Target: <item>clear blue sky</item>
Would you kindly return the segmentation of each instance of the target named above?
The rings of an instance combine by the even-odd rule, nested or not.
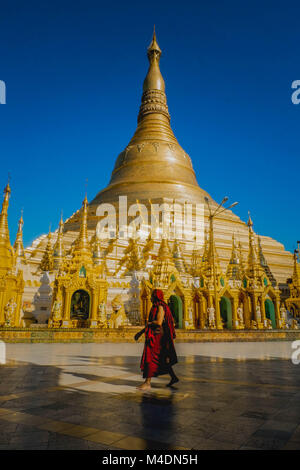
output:
[[[146,49],[150,42],[154,22],[162,51],[161,68],[165,81],[172,126],[181,146],[191,155],[199,184],[218,202],[225,195],[240,202],[235,211],[244,221],[250,209],[257,233],[274,237],[291,251],[300,237],[299,197],[299,135],[300,107],[291,103],[291,82],[300,78],[299,35],[300,4],[296,1],[234,0],[124,2],[80,1],[12,1],[1,4],[0,29],[0,44],[1,50],[0,77],[7,85],[7,105],[0,105],[0,144],[1,170],[0,187],[5,187],[8,171],[11,175],[12,194],[9,211],[9,223],[12,241],[15,236],[20,210],[24,208],[24,239],[26,246],[42,233],[47,232],[50,222],[55,230],[62,210],[66,218],[81,206],[87,177],[89,201],[108,183],[115,160],[127,144],[135,129],[143,82],[147,69]]]

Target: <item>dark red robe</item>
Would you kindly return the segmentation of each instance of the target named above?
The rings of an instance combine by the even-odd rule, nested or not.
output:
[[[145,329],[145,344],[140,366],[143,373],[143,377],[147,378],[165,374],[169,372],[169,367],[177,363],[177,357],[173,341],[176,336],[173,317],[168,305],[163,301],[163,291],[156,289],[152,293],[153,305],[150,312],[148,320],[149,323],[156,320],[160,304],[164,310],[164,318],[162,326],[154,325],[147,325]]]

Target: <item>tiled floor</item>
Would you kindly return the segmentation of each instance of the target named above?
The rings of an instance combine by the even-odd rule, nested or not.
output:
[[[141,381],[139,363],[143,344],[6,344],[7,362],[0,366],[0,449],[300,449],[300,365],[293,365],[290,359],[292,348],[289,342],[270,342],[266,343],[230,343],[176,344],[180,362],[175,367],[180,379],[179,385],[172,389],[166,388],[167,376],[154,379],[151,392],[143,394],[135,389]]]

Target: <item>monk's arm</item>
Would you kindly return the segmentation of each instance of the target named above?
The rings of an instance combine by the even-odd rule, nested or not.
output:
[[[164,318],[164,310],[162,306],[160,304],[157,316],[157,320],[153,321],[147,325],[156,325],[161,326],[163,322]]]

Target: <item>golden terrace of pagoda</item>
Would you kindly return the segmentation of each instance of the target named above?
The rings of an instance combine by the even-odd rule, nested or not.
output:
[[[300,310],[300,281],[299,260],[284,249],[282,244],[266,236],[256,236],[251,216],[246,224],[230,210],[222,210],[198,184],[190,158],[179,144],[171,129],[164,82],[159,66],[161,52],[155,33],[147,51],[149,67],[144,83],[136,131],[128,144],[117,158],[108,186],[99,192],[89,204],[86,197],[81,208],[65,221],[61,220],[56,232],[38,237],[29,248],[24,249],[22,240],[23,220],[21,216],[15,243],[11,247],[7,219],[11,190],[8,183],[4,191],[4,199],[0,219],[0,328],[7,330],[38,327],[50,329],[116,329],[143,324],[148,315],[151,304],[150,299],[153,288],[161,288],[171,308],[177,327],[188,330],[231,330],[297,329],[296,317]],[[183,207],[187,202],[203,206],[203,236],[200,243],[191,230],[190,237],[178,237],[176,231],[171,228],[167,236],[162,229],[156,239],[150,231],[145,239],[141,238],[139,230],[149,225],[149,220],[143,220],[129,238],[122,237],[118,226],[107,240],[101,237],[97,228],[104,215],[99,213],[99,207],[105,203],[113,205],[119,217],[119,198],[126,196],[129,203],[150,209],[153,204],[176,204]],[[197,215],[192,211],[192,225]]]

